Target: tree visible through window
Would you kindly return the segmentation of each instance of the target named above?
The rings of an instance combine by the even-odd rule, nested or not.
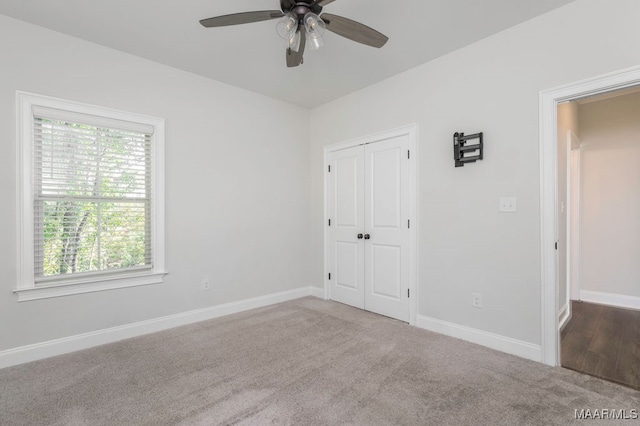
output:
[[[45,113],[43,117],[36,116],[34,120],[34,164],[35,272],[36,282],[43,279],[71,274],[118,270],[151,266],[150,223],[151,191],[151,135],[134,131],[103,127],[57,119],[47,118]]]

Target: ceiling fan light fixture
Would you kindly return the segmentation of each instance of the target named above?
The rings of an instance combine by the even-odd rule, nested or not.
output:
[[[278,22],[276,26],[276,31],[281,38],[286,41],[290,40],[296,35],[298,28],[298,20],[290,13],[285,14]]]
[[[324,41],[322,37],[323,36],[311,36],[307,38],[306,43],[306,48],[311,51],[315,51],[318,50],[325,45]]]
[[[305,28],[307,32],[311,37],[317,36],[321,36],[325,33],[326,26],[325,22],[317,15],[311,12],[310,12],[305,15],[303,20]]]
[[[307,40],[307,48],[312,51],[317,50],[324,46],[324,41],[322,36],[325,32],[326,26],[325,22],[317,15],[311,12],[310,12],[305,15],[303,20],[305,29],[308,35]]]
[[[292,51],[297,52],[299,51],[301,42],[301,36],[300,31],[295,32],[288,41],[288,46]]]

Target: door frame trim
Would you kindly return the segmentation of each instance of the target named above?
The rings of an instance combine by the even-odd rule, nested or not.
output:
[[[405,126],[329,145],[324,147],[323,173],[324,177],[324,213],[323,217],[324,239],[324,296],[326,300],[330,300],[330,283],[328,279],[329,268],[328,247],[329,232],[328,221],[329,217],[328,206],[329,172],[328,174],[329,157],[332,152],[357,146],[377,142],[402,136],[408,136],[411,155],[409,163],[409,219],[411,223],[409,230],[409,289],[410,293],[409,302],[409,324],[415,326],[417,322],[418,304],[419,293],[417,284],[418,280],[418,246],[417,242],[418,232],[418,157],[417,147],[418,127],[416,123]]]
[[[560,102],[570,101],[587,96],[604,93],[633,86],[640,85],[640,65],[541,91],[539,95],[539,109],[540,189],[540,204],[541,280],[541,336],[542,362],[551,366],[558,366],[560,361],[560,340],[558,310],[558,297],[557,262],[555,246],[557,239],[557,153],[558,146],[557,133],[557,107]]]

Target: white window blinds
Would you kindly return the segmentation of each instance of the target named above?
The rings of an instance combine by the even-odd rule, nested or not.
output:
[[[33,164],[34,276],[35,284],[69,278],[78,275],[107,274],[153,267],[152,238],[152,146],[153,126],[44,107],[33,107]]]

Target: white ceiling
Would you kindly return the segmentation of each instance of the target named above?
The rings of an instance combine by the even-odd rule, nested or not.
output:
[[[325,36],[325,45],[320,51],[306,52],[304,65],[291,69],[286,68],[283,43],[274,30],[277,20],[236,26],[206,29],[197,22],[201,19],[226,14],[258,10],[280,9],[278,0],[0,0],[0,13],[122,51],[302,106],[312,108],[397,74],[570,2],[574,0],[338,0],[325,7],[324,11],[359,21],[382,32],[391,39],[381,50],[356,43],[329,32]]]

